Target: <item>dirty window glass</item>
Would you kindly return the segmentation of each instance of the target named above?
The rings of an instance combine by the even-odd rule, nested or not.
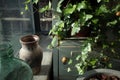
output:
[[[24,35],[33,34],[35,33],[34,24],[33,16],[32,5],[29,5],[29,10],[27,11],[24,10],[25,7],[24,2],[25,0],[0,0],[0,40],[1,44],[3,42],[8,42],[12,44],[14,49],[15,54],[19,49],[21,46],[19,42],[19,38]]]

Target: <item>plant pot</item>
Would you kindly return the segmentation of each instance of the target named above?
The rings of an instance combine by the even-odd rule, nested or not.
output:
[[[41,63],[43,56],[43,52],[38,42],[39,42],[39,37],[36,35],[28,35],[24,36],[20,38],[20,42],[22,46],[22,47],[19,52],[19,58],[23,60],[29,64],[32,69],[34,75],[38,74],[40,71],[41,67]]]
[[[82,28],[79,32],[74,35],[74,37],[90,37],[91,31],[90,27],[86,27]]]
[[[90,80],[88,78],[94,77],[96,74],[104,74],[110,77],[110,76],[118,77],[119,79],[112,79],[112,80],[120,80],[120,71],[117,71],[117,70],[112,70],[112,69],[93,69],[93,70],[88,71],[83,75],[77,78],[76,80]],[[92,80],[96,80],[96,79],[92,79]],[[111,80],[111,79],[107,79],[107,80]],[[102,79],[101,79],[102,80]],[[105,80],[106,80],[106,79]]]
[[[64,37],[68,38],[75,37],[73,38],[84,37],[82,38],[86,37],[90,37],[91,35],[91,28],[89,27],[85,27],[81,28],[81,30],[77,33],[76,33],[73,35],[71,35],[72,31],[72,29],[69,29],[65,34],[67,35]]]

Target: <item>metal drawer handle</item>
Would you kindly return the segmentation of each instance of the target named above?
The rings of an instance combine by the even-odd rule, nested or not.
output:
[[[68,62],[68,58],[64,56],[64,57],[61,58],[61,62],[64,64],[66,64]]]

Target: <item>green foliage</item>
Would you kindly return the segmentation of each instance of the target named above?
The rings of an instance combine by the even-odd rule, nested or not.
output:
[[[77,33],[78,33],[80,29],[78,22],[74,22],[73,24],[72,22],[72,26],[71,24],[72,28],[71,35],[75,35],[77,31]]]
[[[40,0],[32,0],[33,3],[37,4],[39,1]]]
[[[60,0],[57,5],[57,10],[55,10],[59,13],[63,13],[62,12],[60,8],[62,6],[62,2],[65,0]]]
[[[76,5],[69,4],[63,11],[64,16],[65,15],[69,15],[72,14],[75,10],[76,9]]]
[[[39,9],[39,12],[43,13],[44,12],[51,9],[51,2],[49,0],[49,3],[45,6],[43,8]]]
[[[72,2],[72,0],[67,1],[63,0],[59,0],[59,3],[58,1],[56,12],[59,13],[59,17],[60,21],[63,21],[64,23],[64,28],[62,28],[67,33],[67,31],[71,30],[71,36],[72,36],[79,32],[82,28],[83,27],[90,27],[92,26],[93,33],[98,33],[97,29],[98,30],[100,30],[99,33],[101,28],[101,27],[106,26],[107,28],[107,26],[111,27],[109,26],[114,26],[118,24],[119,20],[120,19],[116,19],[120,17],[116,17],[115,12],[119,11],[120,7],[118,4],[112,7],[108,5],[110,5],[112,1],[106,0],[96,0],[96,6],[92,5],[93,3],[93,1],[86,0],[76,1]],[[60,31],[58,27],[56,30],[57,31],[53,30],[55,26],[56,27],[57,27],[59,26],[57,25],[52,25],[54,26],[51,30],[50,32],[52,35],[57,35],[53,33],[56,32],[59,32],[60,34]],[[65,38],[66,36],[67,35],[63,35],[61,39]],[[61,31],[63,31],[62,29]]]
[[[78,73],[78,74],[82,74],[89,68],[87,67],[96,68],[100,67],[105,68],[107,67],[111,68],[112,66],[112,64],[107,61],[103,61],[103,58],[109,58],[106,56],[105,55],[110,54],[109,51],[116,55],[116,51],[118,51],[112,46],[116,46],[115,44],[111,45],[111,43],[117,43],[114,41],[109,41],[108,34],[106,35],[110,28],[111,32],[116,32],[112,34],[116,34],[118,38],[118,39],[116,40],[120,42],[119,36],[120,38],[120,30],[118,30],[119,29],[120,16],[116,16],[116,12],[120,11],[120,2],[116,3],[116,1],[112,0],[97,0],[93,2],[92,0],[88,0],[74,1],[74,2],[71,0],[66,1],[64,0],[59,0],[58,5],[56,11],[56,13],[59,13],[59,19],[56,23],[52,28],[50,32],[50,34],[54,35],[59,36],[59,40],[66,38],[67,33],[71,34],[71,36],[73,36],[85,27],[90,27],[91,29],[91,34],[90,38],[85,41],[80,54],[75,57],[77,58],[71,59],[70,58],[68,64],[73,66],[71,69],[70,65],[67,70],[68,72],[72,71],[72,69],[73,67],[77,69]],[[101,51],[97,54],[104,53],[106,54],[102,55],[101,55],[98,57],[94,56],[90,58],[89,59],[90,55],[89,53],[92,52],[92,48],[99,45],[99,46],[101,49]],[[109,50],[107,54],[104,52],[108,51],[106,50]],[[73,62],[77,62],[77,63],[73,65]],[[117,28],[117,31],[116,30]],[[70,31],[72,32],[69,32]]]
[[[85,1],[81,1],[83,2],[77,4],[77,10],[79,11],[83,9],[87,9],[88,6],[87,5]]]
[[[70,72],[75,69],[72,68],[76,68],[76,70],[77,70],[79,75],[81,75],[87,71],[87,70],[99,68],[112,68],[112,65],[110,61],[110,58],[102,54],[100,54],[88,51],[89,50],[86,51],[84,47],[85,52],[81,52],[80,54],[76,56],[76,59],[72,58],[73,57],[72,55],[68,62],[68,66],[69,65],[67,69],[68,72]]]
[[[49,33],[49,34],[60,35],[60,32],[62,32],[64,27],[64,22],[62,21],[58,21],[60,22],[56,22],[52,29]]]
[[[109,13],[109,10],[108,10],[106,5],[104,4],[102,5],[98,8],[96,12],[98,16],[99,15],[105,13]]]
[[[97,0],[98,3],[102,2],[100,1],[102,0]]]
[[[42,13],[46,11],[51,10],[52,5],[51,7],[51,1],[49,1],[47,5],[46,5],[42,8],[38,10],[38,11]],[[25,10],[28,10],[29,9],[28,6],[30,3],[35,4],[39,4],[37,3],[41,0],[27,0],[23,3],[25,3]]]
[[[57,47],[58,45],[58,37],[56,36],[54,37],[53,38],[53,39],[51,43],[51,45],[49,45],[49,48],[54,48],[51,46]]]

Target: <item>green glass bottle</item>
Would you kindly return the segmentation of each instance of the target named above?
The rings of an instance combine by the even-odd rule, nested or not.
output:
[[[12,46],[8,44],[4,43],[2,44],[0,44],[0,80],[32,80],[33,78],[33,74],[31,68],[23,61],[19,59],[14,57],[13,52]]]

